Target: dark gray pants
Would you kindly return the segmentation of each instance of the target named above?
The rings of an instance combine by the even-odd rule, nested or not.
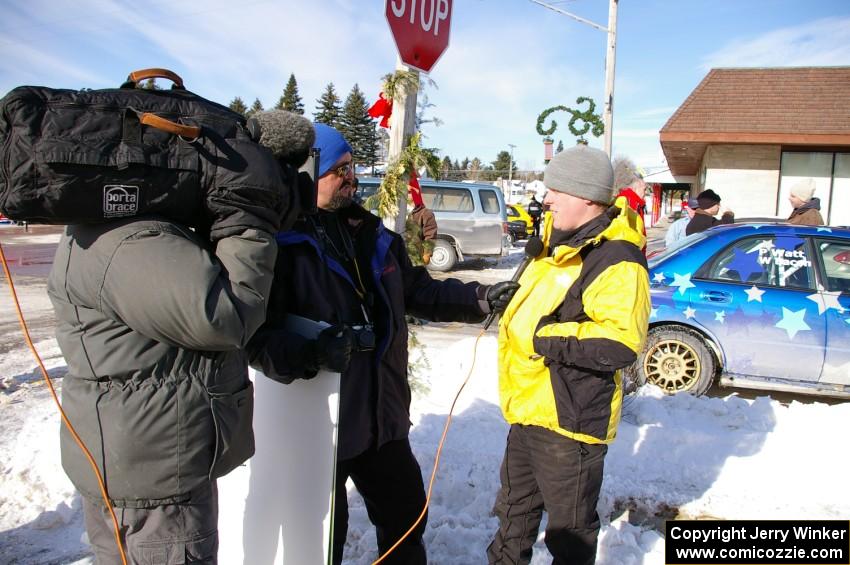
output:
[[[501,484],[494,510],[499,520],[499,528],[493,541],[487,550],[489,564],[528,564],[532,556],[532,548],[535,543],[544,509],[549,517],[544,539],[556,565],[589,565],[595,563],[597,538],[600,525],[596,509],[603,477],[604,458],[607,452],[607,445],[581,443],[541,427],[513,424],[509,431],[506,449],[500,472]]]
[[[191,501],[182,504],[164,505],[152,508],[114,508],[128,560],[131,565],[154,565],[217,564],[218,534],[217,530],[218,514],[217,487],[213,481],[208,488],[194,494]],[[98,565],[121,564],[120,554],[116,543],[113,524],[107,509],[103,507],[101,500],[91,501],[83,497],[83,505],[86,529]]]

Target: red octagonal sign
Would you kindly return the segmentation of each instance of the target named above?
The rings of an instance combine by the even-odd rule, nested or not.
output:
[[[429,72],[448,46],[453,0],[386,0],[386,17],[394,37],[402,62],[423,72]]]

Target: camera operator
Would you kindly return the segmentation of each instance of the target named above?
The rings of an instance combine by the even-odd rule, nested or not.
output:
[[[286,175],[270,151],[243,135],[211,150],[213,168],[204,172],[205,208],[198,232],[160,216],[133,217],[99,224],[69,225],[59,243],[47,288],[57,316],[57,340],[68,365],[62,392],[64,409],[99,466],[118,519],[123,546],[129,563],[217,563],[218,509],[216,480],[242,463],[255,452],[252,425],[253,393],[244,346],[264,320],[276,256],[275,233],[293,223],[293,194]],[[82,495],[86,530],[98,564],[122,562],[109,512],[103,505],[96,477],[65,425],[61,431],[62,464],[67,474]]]
[[[353,202],[350,188],[354,178],[351,147],[341,134],[332,127],[316,123],[316,146],[319,150],[317,214],[301,218],[291,231],[278,234],[279,253],[266,324],[255,334],[248,347],[252,365],[269,377],[284,383],[315,376],[320,368],[342,373],[340,396],[333,551],[333,563],[340,564],[347,533],[348,509],[345,485],[349,476],[364,499],[376,531],[379,551],[383,554],[413,524],[424,506],[425,496],[421,472],[408,441],[410,392],[407,376],[408,361],[406,313],[429,320],[480,322],[489,311],[502,311],[519,285],[508,281],[489,286],[455,280],[434,281],[423,267],[412,267],[401,236],[384,228],[381,220]],[[386,563],[424,564],[427,558],[422,539],[425,521],[388,558]],[[287,313],[333,324],[312,341],[281,329]]]

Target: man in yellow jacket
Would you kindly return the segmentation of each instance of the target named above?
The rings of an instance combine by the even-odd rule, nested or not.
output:
[[[596,509],[603,477],[603,465],[608,445],[615,437],[622,401],[621,369],[634,362],[645,341],[650,310],[649,283],[646,262],[641,249],[645,242],[639,218],[622,197],[614,203],[613,170],[608,156],[599,150],[579,145],[555,155],[544,172],[549,213],[543,228],[544,251],[523,271],[519,288],[504,313],[499,326],[499,381],[501,409],[510,426],[501,473],[501,487],[494,507],[500,526],[487,551],[490,564],[529,564],[544,509],[548,515],[545,542],[556,564],[592,564],[595,560],[599,521]]]

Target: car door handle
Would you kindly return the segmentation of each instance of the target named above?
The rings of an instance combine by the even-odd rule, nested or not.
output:
[[[731,294],[727,292],[719,291],[705,291],[700,294],[700,298],[706,301],[716,303],[731,303]]]

